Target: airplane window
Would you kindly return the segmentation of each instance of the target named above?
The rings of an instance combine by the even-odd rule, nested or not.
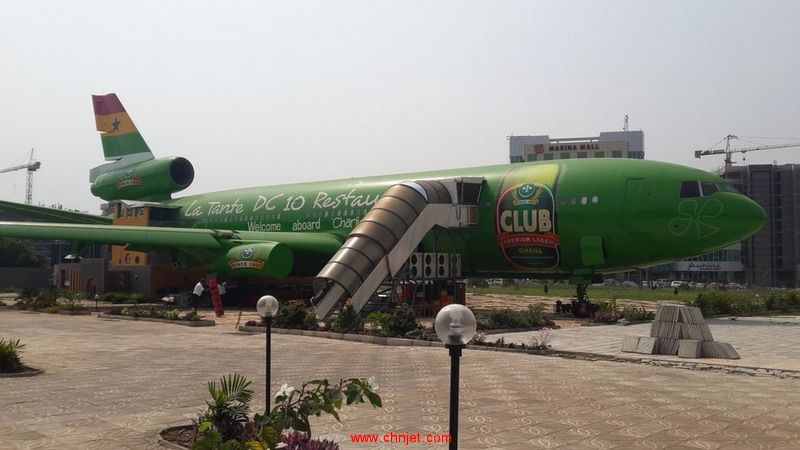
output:
[[[582,196],[580,200],[581,205],[587,205],[588,203],[588,197],[584,196]]]
[[[713,183],[709,182],[701,182],[702,192],[703,190],[703,196],[707,196],[717,192],[719,191],[718,187]]]
[[[732,184],[726,183],[718,183],[717,186],[721,192],[740,193]]]
[[[592,204],[598,204],[599,202],[599,197],[595,195],[595,196],[592,197]]]
[[[680,197],[683,198],[700,197],[701,195],[698,181],[685,181],[682,183]]]
[[[573,196],[570,200],[570,205],[575,205],[577,201],[578,200],[574,197]]]

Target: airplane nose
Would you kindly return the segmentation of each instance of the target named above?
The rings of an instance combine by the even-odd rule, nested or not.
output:
[[[756,202],[746,197],[742,197],[739,209],[740,213],[737,218],[737,222],[741,228],[745,235],[745,237],[751,236],[761,230],[766,223],[767,219],[767,216],[763,208]]]

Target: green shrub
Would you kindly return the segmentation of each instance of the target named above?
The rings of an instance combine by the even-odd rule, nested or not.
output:
[[[306,315],[305,324],[305,329],[310,330],[317,330],[319,327],[319,321],[316,315],[312,310],[308,310]]]
[[[54,288],[47,288],[49,289],[44,289],[38,292],[34,299],[31,309],[38,310],[44,309],[50,306],[57,305],[57,300],[59,296],[59,291]]]
[[[800,294],[794,291],[787,291],[783,292],[778,292],[772,293],[764,299],[764,306],[767,310],[774,311],[781,311],[785,312],[800,309]]]
[[[101,301],[108,302],[115,304],[119,304],[123,303],[132,304],[144,303],[147,299],[147,297],[140,293],[114,292],[109,292],[102,295],[100,299]]]
[[[369,322],[373,324],[373,331],[378,329],[385,333],[388,327],[388,322],[392,315],[391,313],[383,312],[377,312],[377,311],[369,314],[366,319]]]
[[[109,293],[104,293],[100,298],[101,301],[113,303],[115,304],[122,303],[124,299],[120,297],[120,293],[116,292],[107,292]]]
[[[753,314],[764,310],[764,303],[759,298],[722,291],[709,291],[700,293],[691,305],[700,308],[704,316],[721,315],[732,315]]]
[[[648,311],[643,307],[639,307],[632,305],[628,305],[623,308],[622,317],[629,322],[634,322],[650,320],[654,320],[654,313]]]
[[[591,315],[591,321],[599,323],[614,323],[618,321],[621,315],[616,299],[612,297],[612,300],[597,302],[597,311],[594,311]]]
[[[404,337],[410,332],[416,330],[419,326],[416,320],[414,313],[411,309],[400,309],[391,314],[387,322],[385,330],[389,336],[397,336]]]
[[[302,301],[288,301],[290,302],[281,303],[277,315],[273,320],[273,325],[282,328],[303,329],[307,329],[308,325],[308,309]]]
[[[476,315],[476,321],[477,329],[480,330],[490,330],[491,328],[491,322],[488,317],[485,316],[481,314],[480,315]]]
[[[0,339],[0,373],[7,373],[18,372],[23,369],[20,353],[21,349],[25,346],[19,339],[15,340],[9,339]]]
[[[531,326],[535,326],[546,325],[549,320],[544,317],[545,305],[540,303],[529,305],[527,311],[526,310],[527,320]]]
[[[612,297],[610,300],[597,302],[600,312],[614,314],[619,315],[619,309],[616,298]]]
[[[147,301],[147,297],[143,294],[139,293],[128,293],[125,298],[123,302],[125,303],[136,304],[143,303]]]
[[[200,422],[210,422],[214,430],[218,431],[224,439],[231,439],[243,433],[246,424],[249,420],[250,404],[254,392],[251,388],[251,381],[239,374],[225,375],[220,379],[219,384],[213,381],[207,382],[207,388],[213,400],[206,402],[208,408],[200,417]]]
[[[176,309],[175,309],[164,312],[162,315],[163,318],[169,320],[179,320],[180,316],[180,311]]]
[[[56,314],[63,309],[61,305],[53,305],[45,308],[42,311],[49,314]]]
[[[503,329],[528,328],[531,326],[526,313],[521,312],[508,309],[498,309],[490,312],[489,317],[490,325],[492,329]]]
[[[338,411],[345,405],[368,403],[375,407],[381,407],[382,401],[375,391],[378,387],[373,379],[353,378],[340,380],[336,385],[325,379],[314,380],[303,384],[299,389],[283,384],[274,398],[274,407],[266,410],[264,415],[256,414],[250,419],[250,404],[253,394],[249,381],[241,375],[235,374],[222,377],[219,383],[209,382],[207,386],[213,400],[207,402],[208,409],[199,416],[196,429],[196,441],[192,447],[196,450],[272,449],[283,448],[290,450],[338,450],[338,445],[330,441],[311,438],[310,416],[320,417],[323,413],[330,414],[339,422],[340,418]]]
[[[68,299],[60,305],[61,309],[67,311],[83,311],[87,309],[85,306],[83,306],[80,300],[76,298]]]
[[[364,325],[359,313],[355,311],[352,305],[345,305],[341,310],[331,326],[331,330],[340,333],[358,333],[364,331]]]
[[[133,305],[122,309],[121,314],[126,315],[133,317],[156,318],[161,318],[163,315],[162,311],[161,311],[152,305]]]
[[[592,316],[591,321],[598,323],[614,323],[619,320],[619,316],[617,313],[604,311],[596,311]]]
[[[23,295],[21,299],[17,301],[16,306],[21,309],[34,310],[44,310],[49,307],[55,306],[58,304],[57,299],[64,293],[54,288],[46,288],[35,293],[32,291],[28,291]]]

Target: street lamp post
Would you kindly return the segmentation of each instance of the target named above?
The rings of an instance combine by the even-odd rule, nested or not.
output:
[[[473,313],[466,306],[458,304],[450,304],[441,309],[435,319],[435,330],[440,340],[445,343],[445,347],[448,348],[451,359],[450,394],[450,417],[449,430],[451,439],[449,447],[450,450],[458,450],[458,417],[459,395],[460,360],[463,349],[476,333],[477,324]]]
[[[265,337],[266,349],[265,365],[266,369],[265,381],[266,391],[266,400],[265,398],[266,408],[265,413],[269,415],[270,405],[271,366],[271,326],[273,317],[277,314],[279,308],[279,304],[277,300],[274,296],[266,295],[260,298],[257,303],[257,309],[258,313],[264,320],[266,327]]]

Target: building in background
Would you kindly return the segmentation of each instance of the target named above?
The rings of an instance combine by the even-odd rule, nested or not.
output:
[[[627,158],[644,159],[644,134],[642,130],[636,131],[625,131],[603,132],[597,137],[551,138],[547,135],[533,136],[509,136],[510,163],[563,159],[594,158]]]
[[[743,262],[742,251],[743,243],[737,243],[728,247],[708,254],[690,258],[650,268],[640,273],[641,281],[662,279],[669,280],[677,280],[689,282],[709,283],[713,282],[722,284],[737,283],[745,283],[744,273],[745,267]]]
[[[800,211],[800,185],[798,164],[766,165],[732,166],[726,168],[722,176],[748,197],[757,202],[766,212],[768,220],[764,228],[754,236],[743,242],[742,255],[744,266],[744,282],[760,286],[793,287],[800,286],[800,255],[798,251],[798,223]]]

